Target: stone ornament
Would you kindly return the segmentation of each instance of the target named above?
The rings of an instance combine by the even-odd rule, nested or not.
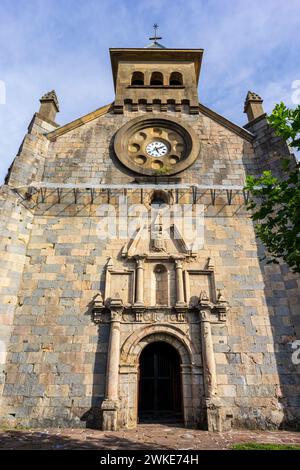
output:
[[[193,130],[185,124],[180,123],[172,118],[164,119],[157,117],[157,115],[149,114],[146,116],[140,116],[130,121],[126,124],[117,132],[114,142],[114,149],[117,156],[121,163],[134,172],[139,174],[151,176],[161,176],[172,175],[184,170],[194,163],[199,154],[200,146],[199,142]]]
[[[218,292],[217,299],[215,303],[211,302],[207,293],[203,290],[200,292],[198,304],[194,307],[200,311],[200,317],[201,321],[215,321],[215,315],[216,313],[219,322],[225,322],[227,317],[227,313],[229,309],[229,304],[225,299],[223,294],[220,289]]]
[[[56,108],[56,109],[59,113],[59,104],[57,96],[55,90],[53,90],[51,91],[46,93],[40,98],[40,102],[42,103],[45,102],[52,102],[55,104]]]

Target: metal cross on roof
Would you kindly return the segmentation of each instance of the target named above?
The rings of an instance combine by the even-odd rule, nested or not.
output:
[[[157,35],[157,31],[159,27],[158,24],[155,23],[153,26],[154,30],[154,37],[152,37],[148,38],[152,41],[154,41],[154,43],[157,43],[157,39],[158,40],[162,39],[162,37],[158,37]]]

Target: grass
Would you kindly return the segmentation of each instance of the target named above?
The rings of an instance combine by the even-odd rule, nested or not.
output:
[[[300,445],[292,444],[285,444],[253,443],[244,443],[242,444],[236,444],[232,446],[233,451],[234,450],[272,450],[270,451],[277,450],[300,450]]]

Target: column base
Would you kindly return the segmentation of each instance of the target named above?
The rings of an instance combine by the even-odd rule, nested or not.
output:
[[[104,400],[101,406],[102,418],[102,430],[107,431],[117,431],[118,429],[118,415],[119,403],[118,401],[110,400]]]
[[[186,303],[182,301],[183,302],[178,301],[180,302],[176,302],[175,307],[175,309],[185,309],[187,308],[187,304]]]
[[[209,398],[211,399],[206,399],[205,403],[207,416],[207,423],[208,431],[213,432],[222,432],[223,428],[223,418],[221,410],[221,404],[219,399],[217,398]]]

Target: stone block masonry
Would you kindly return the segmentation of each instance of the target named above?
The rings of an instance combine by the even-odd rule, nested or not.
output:
[[[229,188],[243,186],[247,174],[258,174],[265,168],[278,169],[278,161],[289,152],[285,143],[274,136],[262,114],[242,129],[202,105],[195,106],[198,63],[192,51],[179,52],[189,56],[189,65],[181,64],[180,71],[184,79],[186,73],[194,74],[188,81],[193,102],[177,103],[178,99],[187,92],[184,85],[168,85],[168,78],[176,65],[172,60],[174,52],[136,50],[136,54],[156,59],[161,54],[169,60],[163,65],[164,81],[154,89],[147,81],[146,103],[135,99],[144,91],[122,72],[120,93],[128,93],[136,100],[102,108],[62,127],[52,122],[59,107],[55,91],[44,95],[40,114],[36,113],[0,193],[0,322],[0,369],[1,424],[47,427],[101,427],[106,430],[135,427],[145,412],[145,383],[149,378],[148,386],[155,398],[147,412],[156,417],[166,412],[186,426],[218,431],[236,427],[270,429],[297,425],[300,419],[299,366],[292,362],[292,342],[299,338],[300,289],[299,278],[284,265],[267,265],[259,259],[264,249],[258,244],[251,219],[245,209],[243,195]],[[162,224],[158,217],[156,223],[157,237],[142,238],[138,229],[131,238],[99,239],[99,228],[106,220],[98,215],[99,206],[109,203],[118,211],[119,196],[126,194],[130,204],[141,203],[148,211],[154,200],[204,206],[204,245],[194,252],[188,246],[183,233],[175,240],[165,240],[161,235]],[[172,178],[162,174],[147,176],[123,166],[114,152],[113,142],[116,134],[124,124],[151,112],[151,131],[157,140],[164,133],[172,165],[184,158],[184,143],[179,146],[167,125],[168,121],[190,131],[201,148],[195,162]],[[162,342],[178,357],[178,368],[166,357],[151,355],[155,370],[167,364],[167,385],[161,386],[161,374],[142,376],[141,353]],[[207,189],[183,188],[164,189],[166,181],[175,185],[206,185]],[[121,190],[98,189],[93,192],[93,185],[120,184]],[[125,49],[130,66],[121,68],[131,74],[137,65]],[[129,189],[124,185],[152,183],[153,188]],[[257,95],[249,93],[258,113],[262,101]],[[153,90],[162,97],[162,102],[148,103]],[[143,132],[138,128],[135,137],[142,147]],[[163,400],[174,408],[170,410],[158,408]],[[129,140],[129,147],[120,150],[133,153],[136,149]],[[38,183],[53,184],[50,188],[38,190]],[[152,61],[145,66],[150,81]],[[154,126],[156,115],[165,127]],[[143,164],[142,156],[136,155],[137,164]],[[137,218],[131,214],[127,221],[132,222]],[[69,188],[61,189],[61,184],[69,184]]]

